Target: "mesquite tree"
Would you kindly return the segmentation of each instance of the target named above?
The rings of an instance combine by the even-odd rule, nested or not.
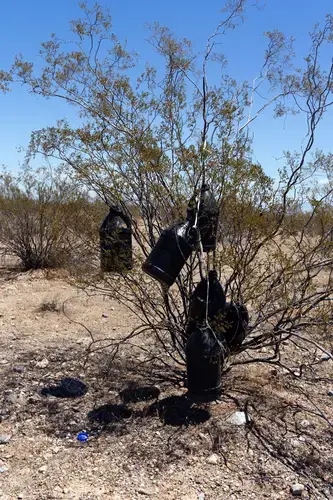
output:
[[[186,325],[190,295],[200,276],[207,273],[208,259],[199,251],[192,255],[173,287],[167,292],[141,272],[141,263],[151,250],[163,228],[178,220],[184,219],[187,201],[204,180],[209,183],[219,201],[220,209],[219,243],[214,262],[229,299],[243,300],[249,308],[251,317],[250,333],[240,349],[243,354],[232,358],[230,364],[260,361],[281,363],[281,343],[288,339],[318,344],[311,336],[317,329],[324,330],[332,323],[333,260],[332,255],[332,156],[319,151],[312,152],[318,125],[333,101],[333,66],[331,61],[326,69],[321,60],[322,49],[333,41],[333,19],[330,15],[310,33],[310,49],[299,66],[294,62],[293,41],[277,31],[266,33],[267,48],[254,82],[238,82],[226,73],[227,62],[220,49],[227,34],[245,19],[247,0],[229,0],[221,13],[221,20],[209,39],[203,53],[196,53],[190,41],[178,38],[167,28],[158,24],[152,25],[149,40],[164,64],[156,68],[148,64],[142,74],[134,78],[138,55],[128,50],[114,34],[110,14],[97,5],[91,10],[83,3],[83,18],[72,22],[73,41],[66,43],[54,36],[42,46],[40,54],[45,64],[40,68],[18,56],[10,70],[0,72],[1,88],[6,91],[18,81],[34,94],[64,101],[76,109],[81,120],[80,127],[73,127],[65,119],[32,134],[27,161],[37,153],[71,166],[74,175],[107,202],[121,204],[124,211],[135,208],[139,217],[132,217],[136,266],[131,272],[110,276],[95,275],[93,286],[126,304],[139,318],[139,326],[128,338],[148,331],[175,362],[182,363],[184,359],[182,336]],[[277,182],[270,178],[252,156],[251,125],[270,109],[277,119],[289,113],[300,113],[309,127],[299,150],[284,152],[284,163]],[[314,174],[325,171],[327,183],[315,184]],[[219,80],[212,84],[212,73],[219,75]]]

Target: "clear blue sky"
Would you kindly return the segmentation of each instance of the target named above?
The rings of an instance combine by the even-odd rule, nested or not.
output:
[[[296,38],[296,49],[303,55],[309,44],[308,34],[314,23],[323,20],[325,14],[333,12],[333,0],[322,0],[314,2],[309,0],[266,0],[266,7],[261,11],[253,10],[248,14],[246,23],[225,40],[226,45],[221,49],[228,54],[230,74],[238,79],[247,79],[251,81],[256,76],[261,63],[265,47],[264,31],[270,31],[276,28]],[[133,48],[140,54],[143,61],[151,57],[150,49],[145,40],[148,34],[144,23],[157,21],[168,26],[177,34],[191,39],[198,50],[203,50],[208,35],[212,32],[219,18],[219,11],[223,6],[224,0],[211,0],[204,2],[196,0],[169,0],[164,2],[157,0],[105,0],[100,3],[109,7],[113,16],[114,32],[122,39],[127,38],[129,48]],[[0,31],[0,68],[6,69],[10,66],[15,55],[21,51],[27,60],[36,61],[40,43],[48,39],[51,31],[65,39],[69,37],[68,21],[79,17],[80,11],[76,0],[12,0],[1,4]],[[18,147],[26,148],[32,131],[54,123],[58,119],[65,117],[75,121],[74,110],[55,100],[45,100],[31,95],[23,88],[17,86],[10,94],[4,95],[0,94],[0,164],[5,164],[10,169],[16,169],[24,155],[17,150]],[[253,127],[255,156],[269,174],[274,175],[277,165],[274,158],[281,156],[283,149],[298,149],[304,125],[298,118],[274,121],[267,112]],[[317,146],[326,150],[330,150],[333,134],[333,118],[332,114],[321,124]],[[327,62],[333,54],[325,53]]]

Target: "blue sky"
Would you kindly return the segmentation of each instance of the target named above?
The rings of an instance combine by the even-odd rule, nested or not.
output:
[[[276,28],[296,38],[296,50],[304,55],[309,45],[308,34],[314,23],[323,20],[326,13],[333,13],[332,0],[322,0],[315,2],[308,0],[266,0],[265,8],[261,10],[252,9],[247,16],[247,22],[224,40],[221,48],[228,56],[230,74],[238,79],[252,80],[257,74],[265,48],[264,31],[270,31]],[[170,0],[163,2],[156,0],[124,0],[120,1],[104,0],[102,4],[109,7],[113,16],[114,32],[122,39],[127,38],[129,48],[135,49],[140,55],[143,62],[151,58],[151,49],[145,40],[148,35],[146,24],[157,21],[168,26],[177,34],[191,39],[197,50],[203,50],[207,39],[213,30],[219,18],[219,10],[223,7],[224,1],[212,0],[205,3],[194,0]],[[79,16],[80,10],[75,0],[12,0],[1,4],[0,33],[0,68],[7,69],[17,53],[22,52],[26,59],[37,62],[40,43],[48,39],[52,32],[67,40],[70,35],[68,23]],[[32,131],[52,124],[58,119],[65,117],[75,123],[74,110],[55,100],[45,100],[29,94],[26,89],[16,86],[10,94],[0,96],[0,164],[5,164],[11,170],[17,169],[24,156],[17,148],[26,148]],[[268,112],[264,114],[253,127],[255,157],[270,175],[274,175],[277,167],[276,158],[281,156],[283,150],[298,149],[305,127],[305,122],[298,117],[285,120],[273,120]],[[316,146],[328,151],[332,141],[333,117],[332,112],[320,126]],[[325,52],[325,58],[328,62],[333,54]]]

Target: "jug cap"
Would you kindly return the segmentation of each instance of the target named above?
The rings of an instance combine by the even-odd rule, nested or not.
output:
[[[215,270],[210,270],[209,273],[209,277],[211,280],[215,280],[218,279],[218,274],[216,270],[214,269]]]
[[[109,208],[109,212],[117,214],[121,214],[122,213],[121,209],[119,205],[113,204],[115,205],[110,205]]]

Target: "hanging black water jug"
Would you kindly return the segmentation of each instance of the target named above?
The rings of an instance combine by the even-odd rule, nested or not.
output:
[[[189,396],[200,399],[204,401],[218,397],[221,392],[221,371],[223,360],[223,349],[217,337],[211,328],[207,326],[197,326],[188,340],[186,348],[187,385]]]
[[[219,208],[216,200],[208,185],[203,183],[201,190],[200,199],[200,205],[198,215],[198,226],[200,233],[203,250],[205,253],[216,249],[217,243],[217,237],[219,217]]]
[[[101,268],[102,272],[121,272],[132,269],[132,232],[130,219],[116,206],[111,206],[108,214],[104,220],[100,228],[100,246]]]
[[[245,305],[240,303],[236,303],[232,301],[226,304],[225,325],[225,337],[229,348],[231,352],[238,349],[245,339],[247,333],[247,329],[249,321],[249,317],[247,309]]]
[[[195,246],[196,240],[196,232],[193,230],[191,222],[187,221],[175,224],[162,232],[158,241],[143,265],[142,268],[145,272],[163,284],[169,287],[174,283],[182,268],[192,252]]]
[[[208,303],[207,305],[207,279],[205,278],[198,284],[191,296],[190,303],[188,320],[186,330],[186,336],[185,340],[187,340],[197,326],[199,324],[203,323],[206,317],[206,310],[208,304],[208,318],[209,323],[217,334],[221,337],[224,330],[221,326],[223,323],[225,306],[226,302],[226,297],[222,286],[218,279],[217,271],[211,270],[208,274],[209,288],[208,299]]]

